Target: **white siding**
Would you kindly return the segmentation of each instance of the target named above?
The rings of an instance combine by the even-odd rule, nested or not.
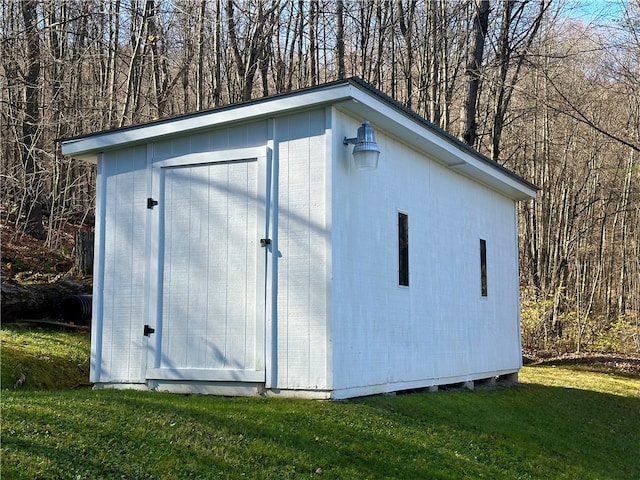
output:
[[[326,298],[327,292],[325,272],[327,234],[325,223],[325,122],[324,109],[276,120],[275,134],[277,143],[278,173],[278,231],[277,246],[278,250],[277,351],[277,384],[278,388],[299,389],[326,388],[327,378]]]
[[[462,176],[384,135],[383,125],[374,125],[381,154],[378,170],[357,172],[352,164],[351,148],[343,147],[339,139],[357,130],[358,122],[336,111],[335,151],[332,196],[333,301],[332,330],[335,389],[391,384],[440,383],[441,379],[519,368],[518,288],[514,202]],[[398,286],[397,259],[397,211],[409,214],[409,287]],[[479,243],[480,237],[487,241],[489,297],[481,297]]]
[[[267,336],[267,341],[273,341],[272,356],[265,361],[273,367],[274,375],[272,387],[280,389],[327,389],[327,346],[326,323],[327,307],[326,244],[328,240],[326,229],[325,126],[325,111],[322,109],[275,119],[273,131],[274,153],[274,180],[278,197],[274,199],[275,224],[273,261],[277,263],[277,285],[272,286],[276,296],[276,311],[272,320],[276,324],[270,331],[275,337]],[[266,121],[236,126],[190,136],[171,138],[153,144],[153,158],[155,162],[186,154],[266,145],[268,140],[268,125]]]
[[[142,335],[144,320],[145,294],[145,263],[146,205],[146,146],[106,153],[99,166],[99,188],[105,193],[98,198],[104,203],[98,207],[104,218],[99,218],[101,234],[97,244],[98,260],[103,263],[97,268],[102,272],[102,278],[96,279],[98,287],[93,293],[100,297],[93,302],[102,306],[102,311],[95,312],[93,336],[101,336],[101,349],[94,354],[94,363],[92,370],[92,381],[109,382],[141,382],[141,368],[144,358]]]
[[[167,138],[153,143],[153,162],[191,153],[199,153],[220,150],[227,150],[243,148],[265,146],[267,139],[267,121],[259,121],[193,134]]]
[[[265,273],[257,271],[258,210],[256,206],[258,185],[256,160],[220,163],[165,169],[163,204],[161,209],[164,213],[164,266],[162,328],[156,333],[162,336],[161,356],[158,367],[170,369],[194,369],[256,370],[256,290],[257,276]],[[258,292],[263,302],[265,292]]]

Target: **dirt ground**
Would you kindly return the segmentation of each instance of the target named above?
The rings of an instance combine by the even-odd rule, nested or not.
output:
[[[640,358],[634,356],[616,353],[592,352],[566,353],[568,354],[558,355],[547,352],[523,352],[523,362],[525,365],[529,364],[552,365],[570,365],[583,366],[588,369],[634,376],[640,378]]]
[[[1,224],[1,272],[2,322],[14,322],[24,320],[46,320],[57,321],[62,317],[61,306],[64,298],[70,295],[91,294],[92,277],[75,275],[73,271],[74,261],[73,251],[74,247],[73,243],[75,227],[70,224],[68,232],[64,232],[61,241],[56,248],[48,247],[45,242],[15,230],[12,225]]]
[[[17,230],[11,225],[1,224],[1,273],[3,282],[16,282],[25,283],[38,282],[42,283],[55,281],[59,277],[69,273],[73,266],[73,233],[63,233],[61,245],[56,249],[52,249],[46,246],[44,241],[32,237]]]

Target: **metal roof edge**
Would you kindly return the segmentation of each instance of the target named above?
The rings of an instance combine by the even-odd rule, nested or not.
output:
[[[412,121],[432,132],[452,146],[516,181],[528,189],[535,191],[540,190],[537,186],[463,142],[453,135],[434,124],[372,85],[356,76],[289,92],[285,92],[237,103],[216,107],[212,109],[175,116],[153,121],[90,133],[59,140],[65,155],[92,161],[92,153],[104,150],[111,143],[107,138],[117,134],[121,140],[118,144],[130,144],[142,142],[147,139],[156,138],[164,135],[196,130],[201,126],[193,124],[193,120],[210,116],[217,116],[279,100],[292,99],[304,95],[328,91],[337,88],[351,86],[367,94],[371,95]],[[326,103],[335,103],[354,96],[346,91],[343,97],[338,96],[324,99],[318,98],[315,104]],[[155,130],[151,135],[135,135],[136,131]],[[293,109],[292,105],[283,105],[280,110]],[[305,108],[314,103],[299,104],[298,108]],[[175,128],[176,121],[183,125]],[[232,121],[234,116],[230,115],[227,121]],[[256,117],[260,115],[254,112],[252,116]],[[269,111],[271,115],[275,112]],[[102,137],[103,141],[98,141]]]
[[[514,172],[483,154],[474,148],[440,127],[434,124],[385,93],[379,90],[372,85],[358,77],[352,77],[347,80],[354,85],[358,86],[367,91],[374,94],[386,103],[400,111],[405,115],[433,132],[440,137],[449,142],[459,149],[471,155],[489,166],[498,170],[524,185],[528,188],[538,192],[540,188]]]
[[[233,110],[251,105],[255,105],[280,99],[293,97],[306,94],[310,92],[338,87],[348,85],[351,79],[344,79],[330,82],[321,85],[306,87],[293,91],[279,93],[267,96],[216,107],[209,109],[195,112],[187,113],[141,123],[119,127],[68,137],[58,139],[57,141],[61,143],[68,143],[112,133],[123,132],[170,123],[180,120],[203,117],[216,113]]]

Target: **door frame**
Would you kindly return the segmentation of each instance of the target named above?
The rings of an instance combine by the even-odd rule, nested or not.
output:
[[[272,279],[266,273],[271,270],[269,254],[270,248],[265,248],[260,245],[260,238],[270,238],[271,183],[272,151],[267,146],[259,147],[191,153],[151,162],[151,186],[152,198],[158,201],[158,206],[151,216],[147,248],[150,271],[154,273],[149,277],[148,315],[144,322],[155,330],[150,339],[145,337],[147,345],[145,358],[146,362],[144,377],[146,381],[161,380],[170,380],[222,382],[236,381],[241,382],[266,383],[267,364],[265,342],[267,319],[270,315],[271,302],[267,302],[267,294]],[[174,369],[160,368],[162,348],[163,277],[164,271],[164,222],[163,207],[165,199],[162,186],[165,169],[172,167],[188,167],[209,164],[234,162],[244,160],[257,161],[257,174],[258,184],[257,193],[258,237],[255,242],[256,247],[256,315],[255,370],[209,369]]]

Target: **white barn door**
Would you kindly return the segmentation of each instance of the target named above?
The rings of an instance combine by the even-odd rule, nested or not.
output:
[[[265,186],[259,159],[251,159],[159,168],[159,182],[158,229],[160,236],[158,247],[158,282],[156,322],[153,361],[147,369],[147,379],[213,381],[264,382],[264,320],[266,249],[261,247],[260,239],[265,236]]]

